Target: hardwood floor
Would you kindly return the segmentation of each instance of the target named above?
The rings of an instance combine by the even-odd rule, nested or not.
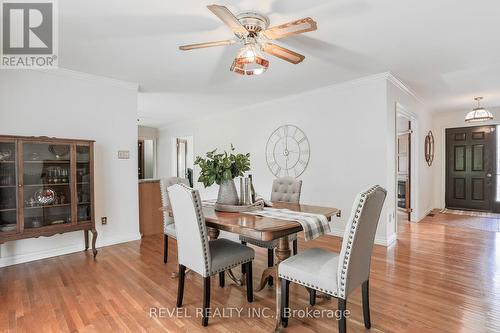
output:
[[[446,213],[445,214],[437,212],[432,218],[427,218],[424,223],[440,224],[446,226],[463,228],[468,229],[475,229],[487,231],[500,232],[500,219],[496,217],[479,217],[475,216],[461,215]]]
[[[274,320],[268,317],[274,314],[274,289],[269,288],[255,295],[254,303],[249,305],[246,301],[245,289],[234,285],[226,277],[226,288],[220,289],[217,278],[212,279],[212,311],[240,307],[244,308],[241,317],[211,318],[207,328],[202,328],[195,309],[201,306],[201,278],[193,273],[187,274],[184,298],[184,309],[193,318],[167,318],[150,318],[150,308],[175,309],[177,281],[169,276],[177,269],[175,240],[170,239],[169,263],[163,264],[163,237],[159,235],[147,237],[140,241],[101,248],[95,262],[88,251],[4,268],[0,269],[0,330],[15,332],[119,332],[123,331],[174,332],[273,332]],[[387,251],[384,247],[375,246],[372,262],[370,294],[372,329],[367,331],[363,325],[360,288],[350,295],[347,307],[352,313],[347,322],[348,332],[500,332],[500,233],[466,229],[430,223],[411,224],[405,223],[400,230],[398,242]],[[286,332],[337,332],[337,326],[335,319],[290,318]],[[293,309],[308,309],[308,294],[302,287],[290,284],[290,304]],[[308,243],[299,238],[299,252],[306,247],[318,246],[340,251],[341,239],[334,237],[324,237]],[[257,259],[254,265],[254,284],[267,264],[267,251],[257,248]],[[318,299],[315,308],[336,310],[337,304],[335,300]],[[261,310],[266,318],[250,318],[247,309]]]

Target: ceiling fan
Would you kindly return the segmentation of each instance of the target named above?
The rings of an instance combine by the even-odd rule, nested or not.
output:
[[[293,64],[297,64],[303,61],[305,56],[293,51],[275,44],[271,41],[311,31],[317,30],[317,23],[309,17],[297,20],[269,28],[269,18],[259,13],[251,12],[245,12],[235,16],[226,6],[215,5],[208,5],[207,8],[232,30],[237,39],[232,39],[202,43],[185,45],[179,47],[179,49],[184,51],[203,48],[230,45],[240,42],[244,46],[238,53],[231,66],[230,70],[238,74],[245,75],[257,75],[261,74],[267,70],[269,66],[269,62],[264,56],[262,52],[272,55],[289,62]]]

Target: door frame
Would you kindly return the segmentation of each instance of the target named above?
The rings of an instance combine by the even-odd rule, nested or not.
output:
[[[440,145],[441,145],[440,149],[441,161],[441,174],[440,195],[438,204],[443,210],[446,206],[446,130],[449,129],[459,128],[474,127],[469,124],[462,124],[457,126],[445,126],[441,127],[440,131],[441,141]],[[497,126],[497,136],[499,130],[500,122],[496,120],[483,122],[479,124],[486,126]],[[495,173],[495,183],[500,180]]]
[[[442,169],[442,175],[443,179],[442,184],[442,207],[446,208],[446,194],[447,174],[447,170],[448,158],[446,148],[447,145],[446,140],[446,131],[449,130],[467,128],[490,127],[495,127],[494,153],[494,157],[495,169],[491,172],[494,178],[493,183],[491,203],[491,213],[500,213],[500,202],[496,201],[496,191],[498,184],[500,180],[499,174],[497,174],[497,170],[499,170],[498,160],[499,142],[499,130],[500,124],[496,122],[480,122],[475,125],[474,124],[466,124],[462,126],[452,127],[446,127],[442,129],[442,136],[443,134],[442,143],[442,154],[443,158]]]
[[[176,138],[176,176],[180,178],[187,178],[187,173],[188,165],[187,167],[188,149],[188,140],[184,138]],[[184,170],[179,170],[179,162],[180,164],[179,157],[181,155],[183,155],[184,159]],[[182,152],[180,147],[182,142],[184,148]],[[181,175],[181,171],[183,171],[182,173]]]
[[[397,125],[398,116],[402,116],[408,119],[411,123],[411,127],[412,135],[410,135],[410,141],[409,145],[411,152],[409,163],[410,163],[410,207],[412,210],[410,214],[410,222],[418,222],[417,213],[418,201],[418,196],[417,196],[419,184],[418,179],[419,169],[418,156],[420,156],[420,152],[418,142],[420,132],[417,115],[409,110],[397,101],[395,107],[396,111],[394,120]],[[394,161],[395,165],[394,174],[393,176],[395,189],[397,189],[398,182],[397,167],[397,146],[398,134],[397,127],[395,124],[394,139],[393,137],[395,156]],[[394,231],[397,235],[398,230],[397,213],[397,194],[394,197]]]

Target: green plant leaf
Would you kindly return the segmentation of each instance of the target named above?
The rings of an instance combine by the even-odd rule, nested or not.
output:
[[[206,187],[212,186],[215,183],[219,185],[224,181],[231,180],[239,176],[243,176],[245,172],[250,170],[250,153],[242,154],[234,154],[235,148],[231,143],[231,149],[229,153],[225,151],[222,153],[217,153],[217,149],[215,149],[206,153],[206,158],[199,156],[196,157],[194,164],[200,167],[201,171],[198,180],[200,182]]]

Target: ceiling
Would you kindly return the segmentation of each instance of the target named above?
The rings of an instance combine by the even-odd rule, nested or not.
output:
[[[215,1],[237,13],[244,11],[257,11],[269,16],[272,26],[308,16],[319,22],[317,31],[276,42],[304,54],[306,58],[302,64],[294,65],[270,56],[270,67],[267,73],[258,77],[240,77],[228,70],[239,45],[190,51],[178,51],[178,45],[231,38],[232,34],[205,6],[213,2],[189,0],[177,1],[155,0],[65,0],[59,2],[60,22],[60,67],[140,83],[139,114],[143,124],[157,126],[180,119],[216,111],[228,110],[382,72],[390,71],[407,84],[433,110],[471,109],[475,95],[485,96],[485,106],[500,105],[500,26],[498,22],[500,2],[496,0],[461,1],[451,0],[428,1],[416,0],[397,1],[393,0],[263,0]]]

